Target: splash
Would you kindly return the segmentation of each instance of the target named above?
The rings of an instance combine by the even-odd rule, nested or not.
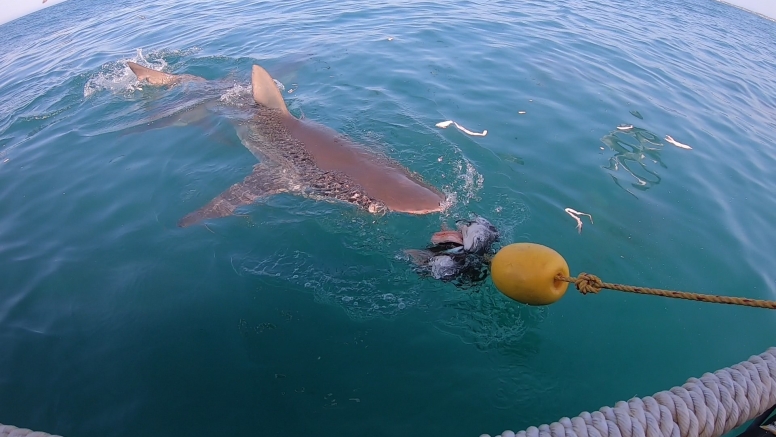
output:
[[[454,173],[456,176],[453,182],[443,187],[446,198],[444,202],[445,207],[443,213],[445,219],[460,213],[459,211],[453,210],[455,206],[465,207],[473,200],[479,200],[478,194],[484,185],[484,177],[476,169],[472,163],[462,156],[460,159],[455,162]]]
[[[157,58],[149,55],[150,60],[144,56],[141,49],[137,49],[135,57],[104,63],[99,72],[90,78],[84,86],[84,97],[88,98],[98,92],[107,90],[113,93],[121,94],[124,93],[128,94],[138,90],[142,89],[142,85],[126,64],[130,61],[155,70],[162,70],[167,66],[167,62],[161,57]]]
[[[233,84],[235,85],[230,88],[220,96],[219,101],[224,104],[231,106],[242,107],[254,104],[251,98],[252,94],[252,89],[250,85]]]
[[[240,107],[253,106],[255,102],[252,97],[252,86],[249,84],[246,85],[235,83],[232,87],[227,89],[220,97],[219,100],[221,103],[229,106]],[[283,84],[277,80],[273,79],[278,89],[282,92],[285,88]]]
[[[483,188],[484,180],[484,176],[478,172],[474,166],[470,161],[466,160],[465,163],[465,172],[460,177],[464,182],[463,187],[462,188],[467,200],[477,199],[476,194]],[[461,169],[459,165],[459,172]]]
[[[84,86],[83,98],[88,98],[101,91],[108,91],[115,94],[131,94],[143,88],[144,84],[140,83],[127,65],[127,62],[134,62],[145,67],[160,71],[164,71],[168,66],[168,59],[176,59],[196,53],[200,48],[195,48],[180,50],[167,50],[153,51],[144,56],[142,49],[137,49],[134,57],[112,61],[102,65],[100,70],[89,79]]]

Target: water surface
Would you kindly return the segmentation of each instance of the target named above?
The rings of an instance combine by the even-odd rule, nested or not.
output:
[[[0,26],[0,337],[0,422],[71,436],[200,435],[477,435],[538,425],[683,383],[687,378],[741,361],[771,346],[776,319],[769,311],[606,292],[588,297],[572,292],[552,307],[530,309],[501,296],[489,282],[468,290],[418,277],[401,256],[402,248],[421,247],[442,223],[480,213],[501,228],[504,242],[529,241],[550,245],[565,256],[573,272],[592,272],[611,282],[766,299],[776,299],[774,132],[776,126],[775,23],[720,3],[703,0],[636,1],[414,2],[176,2],[72,0]],[[397,214],[376,217],[346,206],[282,194],[243,209],[239,215],[180,230],[175,222],[248,174],[256,160],[239,142],[229,116],[249,90],[251,64],[260,63],[282,83],[290,112],[326,125],[399,162],[445,192],[452,204],[444,214],[416,217]],[[124,63],[129,60],[221,81],[216,100],[225,109],[189,126],[167,123],[206,97],[187,88],[155,89],[136,83]],[[473,137],[434,125],[449,118],[488,136]],[[593,215],[578,233],[567,207]],[[664,141],[666,134],[693,148],[685,151]]]

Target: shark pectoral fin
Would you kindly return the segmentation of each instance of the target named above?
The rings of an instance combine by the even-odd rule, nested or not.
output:
[[[118,128],[121,137],[138,134],[170,127],[183,127],[193,124],[210,136],[219,135],[218,125],[219,119],[212,116],[209,107],[210,103],[206,102],[194,106],[183,111],[175,112],[165,108],[150,116],[139,120],[133,125]],[[216,142],[225,144],[233,144],[233,137],[228,139],[222,138]]]
[[[285,114],[289,113],[282,96],[276,84],[268,72],[258,65],[253,65],[251,79],[253,96],[256,103],[272,109],[277,109]]]
[[[219,195],[202,208],[187,215],[178,222],[178,226],[187,227],[203,220],[228,216],[233,214],[238,207],[250,204],[260,198],[287,191],[287,186],[277,176],[276,172],[266,164],[256,164],[252,173],[241,182],[234,185]]]
[[[210,102],[204,102],[179,113],[172,117],[172,121],[171,126],[185,126],[193,124],[204,124],[208,127],[215,125],[214,117],[210,109]]]

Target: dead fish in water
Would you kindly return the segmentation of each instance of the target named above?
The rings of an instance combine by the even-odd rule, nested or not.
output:
[[[473,220],[469,221],[457,221],[458,230],[450,230],[444,229],[433,234],[430,241],[434,245],[439,245],[448,243],[464,247],[463,248],[466,252],[480,254],[484,254],[494,242],[498,240],[499,234],[497,229],[487,220],[481,217],[477,217]]]
[[[462,260],[447,254],[442,255],[436,255],[431,257],[428,264],[430,268],[432,277],[436,279],[451,279],[455,277],[461,269],[460,265]],[[464,262],[465,258],[463,258]]]
[[[483,255],[489,251],[493,243],[497,241],[499,237],[499,231],[487,220],[478,216],[472,221],[465,222],[458,221],[458,227],[462,234],[463,238],[463,247],[465,252]]]
[[[408,249],[404,251],[416,267],[420,273],[428,274],[435,279],[446,281],[462,278],[468,279],[472,282],[480,281],[487,276],[487,263],[484,257],[492,251],[492,246],[499,238],[498,230],[487,220],[477,216],[474,220],[458,221],[456,231],[444,229],[432,235],[431,240],[432,246],[426,249]]]
[[[446,281],[454,280],[465,277],[471,282],[476,282],[484,279],[487,275],[487,266],[482,257],[465,252],[461,245],[451,249],[445,249],[441,250],[438,246],[426,250],[410,249],[404,251],[415,265],[418,272],[424,275],[429,275],[435,279]]]
[[[463,236],[461,231],[455,230],[442,230],[432,235],[431,240],[432,245],[438,245],[447,243],[451,243],[462,246],[464,245]]]

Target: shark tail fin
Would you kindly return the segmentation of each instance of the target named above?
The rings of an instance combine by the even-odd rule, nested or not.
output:
[[[282,96],[276,84],[268,72],[258,65],[253,65],[251,79],[253,96],[256,103],[272,109],[277,109],[286,114],[289,113]]]
[[[127,64],[140,81],[147,81],[153,85],[164,85],[177,83],[179,80],[179,76],[173,75],[148,68],[133,62],[127,62]]]

